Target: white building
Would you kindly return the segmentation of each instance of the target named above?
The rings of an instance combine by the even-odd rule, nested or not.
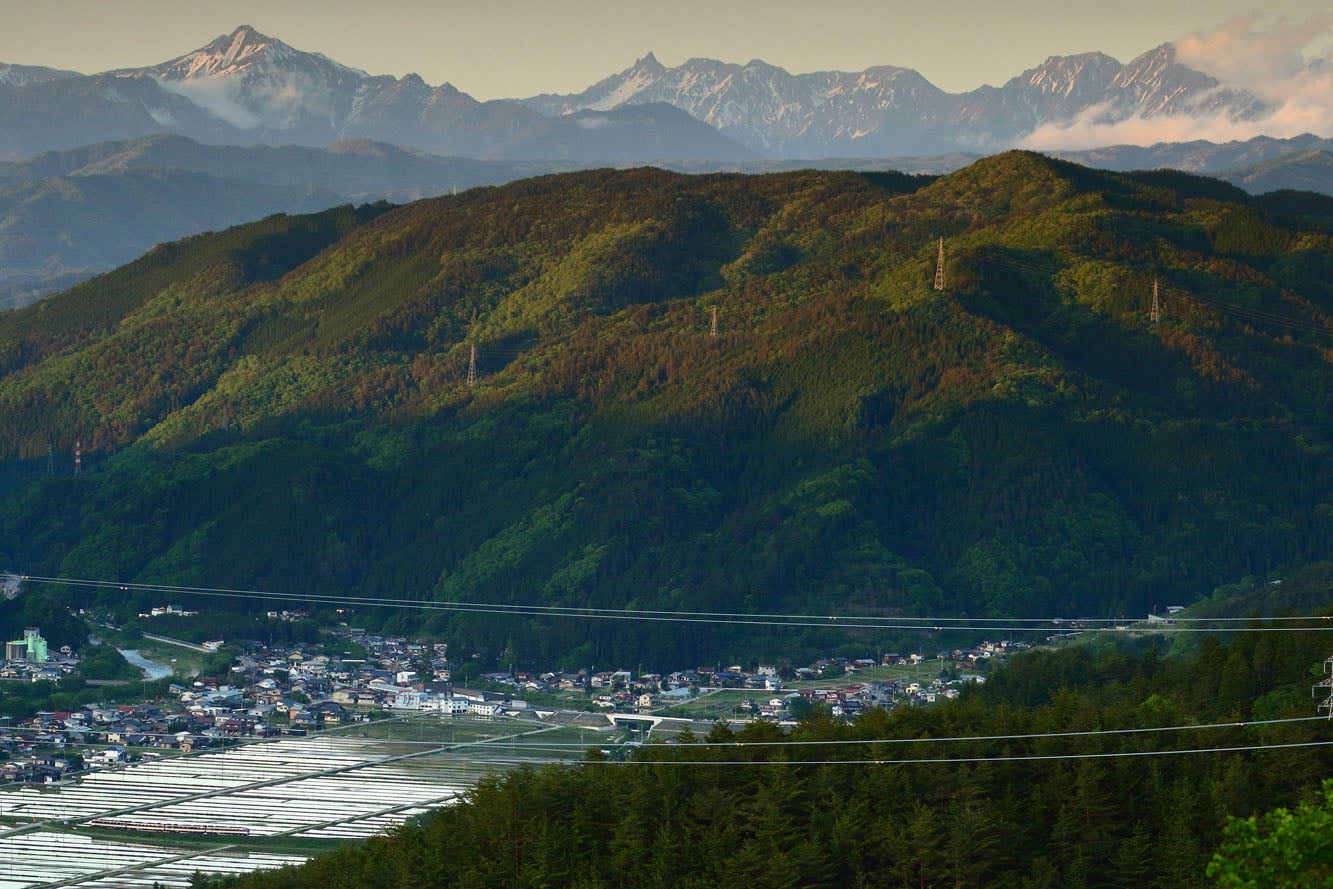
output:
[[[404,691],[393,695],[391,707],[396,710],[419,710],[426,709],[426,702],[427,696],[424,692],[412,691]]]

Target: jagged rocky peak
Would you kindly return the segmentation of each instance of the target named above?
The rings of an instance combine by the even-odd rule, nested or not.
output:
[[[666,70],[664,66],[657,60],[653,52],[649,51],[646,55],[636,61],[631,70],[643,70],[660,72]]]
[[[216,75],[231,73],[244,66],[271,45],[289,48],[277,41],[262,34],[249,25],[242,25],[229,34],[220,36],[201,48],[171,61],[162,67],[162,76],[181,78]]]
[[[1007,82],[1006,88],[1022,88],[1035,89],[1043,93],[1067,95],[1075,91],[1079,82],[1096,84],[1097,88],[1104,89],[1106,84],[1119,74],[1123,67],[1117,59],[1100,52],[1090,52],[1073,55],[1049,57],[1039,66],[1027,70]]]
[[[1142,54],[1124,66],[1115,83],[1118,87],[1136,83],[1158,85],[1171,76],[1185,76],[1195,83],[1206,81],[1213,85],[1217,84],[1216,80],[1194,69],[1178,64],[1176,57],[1176,49],[1173,43],[1165,43]]]

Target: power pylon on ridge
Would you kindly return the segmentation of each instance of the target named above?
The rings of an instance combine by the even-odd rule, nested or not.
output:
[[[470,350],[470,356],[467,383],[469,387],[474,387],[476,383],[476,345],[471,343]]]
[[[712,309],[711,323],[710,336],[716,336],[718,332],[718,310],[715,305]]]
[[[1312,687],[1312,694],[1317,696],[1322,688],[1327,692],[1325,697],[1317,706],[1318,711],[1329,710],[1329,720],[1333,720],[1333,657],[1329,657],[1324,661],[1323,670],[1324,674],[1330,674]]]
[[[944,269],[944,240],[941,236],[939,240],[937,266],[935,275],[934,288],[935,291],[943,291],[945,286]]]
[[[1153,295],[1150,313],[1150,321],[1153,325],[1159,323],[1160,319],[1159,283],[1157,278],[1154,278],[1153,291]]]

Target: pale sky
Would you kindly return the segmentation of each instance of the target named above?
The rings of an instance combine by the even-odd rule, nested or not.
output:
[[[373,74],[419,73],[431,85],[446,81],[479,99],[578,91],[651,51],[668,66],[698,55],[741,63],[757,57],[797,74],[817,70],[859,70],[882,63],[915,68],[939,87],[957,93],[985,83],[998,84],[1051,56],[1099,50],[1125,61],[1160,44],[1256,11],[1256,0],[1011,0],[946,0],[937,4],[891,0],[548,0],[229,0],[0,0],[0,62],[44,65],[86,72],[156,64],[201,46],[244,23],[302,50],[315,51]],[[1329,0],[1270,0],[1262,10],[1295,21],[1330,12]]]

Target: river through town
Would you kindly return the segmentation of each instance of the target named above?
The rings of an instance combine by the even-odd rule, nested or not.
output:
[[[143,657],[138,649],[117,649],[122,656],[131,664],[144,670],[150,680],[155,680],[170,676],[173,671],[171,667],[155,662]]]

